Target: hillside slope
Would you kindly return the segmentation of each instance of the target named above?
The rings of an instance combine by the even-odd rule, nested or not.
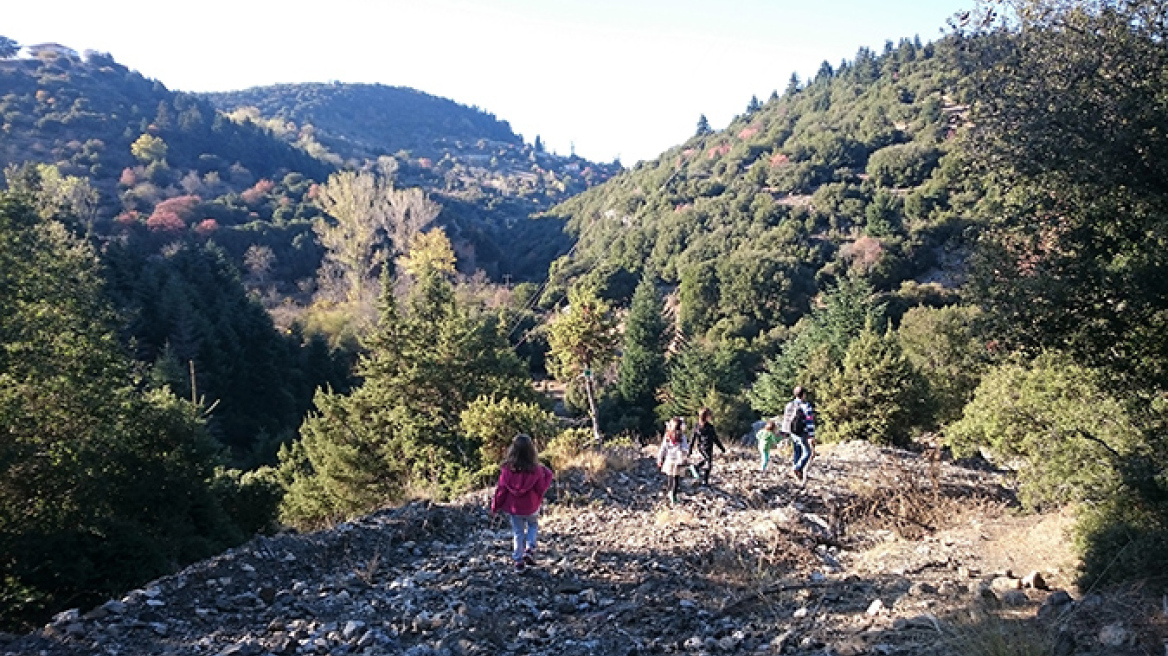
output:
[[[560,473],[543,516],[538,567],[517,576],[509,565],[510,530],[482,510],[489,490],[450,505],[415,503],[312,534],[261,538],[82,614],[70,611],[33,635],[10,639],[2,651],[60,656],[95,653],[178,654],[562,654],[712,653],[951,654],[980,635],[1006,627],[1015,644],[1061,645],[1063,654],[1143,654],[1159,648],[1155,636],[1166,624],[1143,599],[1138,611],[1126,611],[1098,594],[1067,596],[1071,567],[1060,516],[1014,516],[1008,509],[1012,495],[998,475],[860,443],[847,443],[821,453],[804,488],[778,468],[761,474],[753,449],[738,447],[716,464],[713,488],[687,487],[679,504],[671,507],[660,498],[660,479],[647,452],[611,453],[605,470],[568,469]],[[1018,577],[1033,571],[1045,578],[1024,589]]]
[[[159,187],[174,184],[193,171],[197,180],[210,174],[240,192],[259,178],[279,179],[292,170],[313,179],[323,179],[333,167],[280,140],[255,125],[232,122],[216,111],[211,103],[190,94],[170,90],[160,81],[149,79],[116,62],[110,55],[88,52],[83,58],[67,52],[47,51],[33,58],[0,59],[0,128],[5,136],[0,142],[0,167],[31,161],[57,165],[63,174],[87,178],[107,196],[101,211],[108,219],[120,209],[114,200],[124,170],[150,161],[135,155],[133,145],[144,135],[160,139],[164,145],[153,160],[164,163],[149,175]]]
[[[512,131],[508,123],[480,110],[409,88],[374,84],[309,83],[254,87],[245,90],[200,94],[227,114],[245,108],[255,108],[260,116],[310,127],[315,138],[332,151],[347,157],[361,157],[370,159],[404,150],[416,157],[441,158],[448,147],[460,142],[473,143],[481,139],[512,145],[522,145],[522,139]]]
[[[765,103],[755,101],[723,131],[701,129],[688,141],[552,209],[551,214],[566,218],[578,242],[574,257],[556,265],[557,284],[564,286],[583,276],[601,283],[624,272],[653,271],[663,282],[681,285],[682,319],[694,333],[752,339],[793,323],[806,313],[815,294],[851,271],[865,276],[884,292],[911,296],[926,284],[933,296],[949,294],[961,281],[966,210],[973,200],[952,145],[961,128],[965,108],[959,102],[967,78],[958,60],[958,45],[951,38],[928,44],[904,39],[879,55],[862,47],[854,59],[835,68],[825,63],[813,80],[793,82]]]

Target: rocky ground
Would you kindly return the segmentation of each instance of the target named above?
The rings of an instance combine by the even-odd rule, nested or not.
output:
[[[0,654],[71,656],[83,654],[247,656],[307,654],[353,655],[588,654],[812,654],[828,656],[919,654],[1166,654],[1168,602],[1130,591],[1082,592],[1071,587],[1073,565],[1066,542],[1067,516],[1024,516],[1013,509],[1011,491],[998,474],[919,454],[853,443],[822,449],[803,485],[780,467],[759,473],[753,449],[737,448],[717,460],[710,488],[687,482],[679,504],[665,502],[650,451],[618,450],[560,471],[543,513],[537,567],[517,575],[510,566],[510,532],[502,518],[490,518],[484,508],[489,490],[451,504],[413,503],[313,534],[264,537],[92,609],[69,610],[32,635],[0,637]]]

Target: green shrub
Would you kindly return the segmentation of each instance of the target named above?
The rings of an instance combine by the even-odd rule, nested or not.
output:
[[[940,158],[940,152],[933,144],[912,143],[891,145],[876,151],[870,155],[867,165],[867,171],[875,184],[884,187],[910,187],[918,185],[925,181],[936,166]]]
[[[582,453],[590,449],[593,443],[593,437],[591,429],[582,427],[566,429],[549,441],[540,454],[542,459],[550,463],[553,469],[560,470]]]
[[[559,422],[553,414],[544,410],[537,404],[524,402],[509,398],[498,399],[483,396],[473,401],[460,415],[462,431],[466,436],[479,442],[480,461],[483,466],[496,465],[501,461],[515,436],[520,433],[525,433],[532,437],[538,450],[553,437]]]
[[[1120,399],[1101,372],[1078,364],[1064,354],[1047,353],[1030,362],[1003,364],[987,373],[960,421],[946,429],[946,439],[959,456],[981,452],[1000,464],[1017,470],[1024,504],[1033,508],[1075,503],[1079,514],[1075,529],[1076,545],[1083,560],[1082,585],[1152,577],[1149,582],[1164,588],[1163,564],[1168,558],[1168,475],[1163,468],[1168,447],[1164,438],[1168,415],[1163,399],[1128,393]]]
[[[981,451],[995,461],[1018,471],[1023,501],[1028,507],[1038,508],[1085,500],[1104,500],[1114,495],[1120,482],[1113,456],[1130,453],[1139,435],[1121,402],[1109,395],[1099,373],[1074,363],[1069,357],[1050,352],[1028,363],[1007,363],[987,372],[960,420],[945,430],[946,440],[959,456],[970,456]]]

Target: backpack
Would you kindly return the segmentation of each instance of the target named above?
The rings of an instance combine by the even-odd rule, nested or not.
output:
[[[804,435],[806,429],[807,419],[801,403],[797,400],[792,400],[786,405],[780,427],[780,431],[785,434],[792,434],[800,436]]]

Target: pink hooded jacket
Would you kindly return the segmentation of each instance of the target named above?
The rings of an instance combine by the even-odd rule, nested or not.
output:
[[[533,472],[516,472],[502,467],[499,480],[491,507],[491,511],[523,516],[535,514],[539,510],[544,495],[551,483],[553,475],[550,469],[541,465]]]

